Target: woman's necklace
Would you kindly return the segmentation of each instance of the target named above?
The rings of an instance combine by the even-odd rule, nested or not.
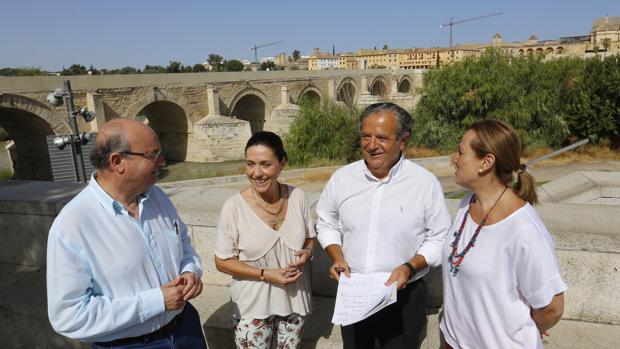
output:
[[[278,230],[281,225],[284,221],[284,217],[279,217],[279,213],[280,214],[284,206],[284,201],[281,195],[281,188],[278,182],[278,195],[280,203],[278,209],[274,212],[269,211],[258,199],[252,186],[251,185],[251,190],[253,198],[259,207],[269,214],[273,216],[273,219],[268,221],[270,225],[274,230]]]
[[[450,272],[454,276],[456,276],[460,269],[460,265],[468,251],[473,248],[477,237],[480,231],[485,224],[489,215],[506,191],[508,187],[506,186],[479,224],[474,233],[474,234],[465,248],[461,253],[457,253],[457,247],[463,231],[471,206],[475,199],[475,195],[473,195],[468,206],[468,208],[464,215],[463,220],[458,231],[454,233],[455,239],[451,244],[452,250],[448,260],[450,267]]]

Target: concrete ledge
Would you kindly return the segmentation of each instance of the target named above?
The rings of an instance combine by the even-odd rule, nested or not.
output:
[[[0,213],[11,213],[27,215],[30,214],[56,216],[62,207],[76,195],[84,186],[84,184],[64,182],[26,181],[0,181]]]
[[[581,171],[557,179],[543,185],[537,189],[541,202],[550,202],[580,204],[603,203],[609,201],[609,205],[616,205],[620,204],[620,172],[592,171]],[[602,198],[613,199],[604,201],[598,200]]]

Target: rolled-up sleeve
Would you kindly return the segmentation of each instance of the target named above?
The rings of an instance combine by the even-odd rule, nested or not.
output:
[[[428,197],[425,201],[424,207],[425,233],[424,241],[416,254],[424,256],[426,261],[429,266],[434,267],[441,264],[441,253],[443,244],[448,235],[451,224],[451,220],[442,189],[438,181],[434,180]]]
[[[48,237],[47,262],[47,281],[48,315],[53,328],[59,333],[68,337],[89,341],[96,341],[118,331],[147,320],[165,311],[162,291],[159,287],[139,292],[135,296],[115,298],[94,294],[93,277],[89,262],[81,250],[53,232]]]
[[[333,244],[341,246],[342,242],[341,229],[338,210],[338,206],[335,187],[336,185],[334,177],[332,177],[325,187],[318,201],[316,210],[318,218],[316,227],[317,233],[317,238],[322,247],[325,248]]]
[[[214,248],[214,253],[216,257],[223,260],[233,258],[239,258],[239,253],[238,245],[239,237],[239,233],[236,224],[238,220],[235,216],[235,211],[231,202],[227,201],[223,206],[218,219]]]

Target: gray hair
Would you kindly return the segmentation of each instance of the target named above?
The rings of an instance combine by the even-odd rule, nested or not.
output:
[[[114,133],[101,137],[95,141],[95,143],[90,153],[89,159],[94,168],[99,170],[108,168],[110,164],[109,161],[109,156],[113,153],[122,153],[130,150],[130,146],[123,132],[117,132],[119,133]]]
[[[406,135],[410,136],[412,131],[413,121],[412,117],[406,110],[399,106],[393,103],[383,102],[372,104],[365,108],[361,114],[359,120],[359,128],[361,132],[363,122],[369,115],[380,112],[393,112],[397,119],[397,131],[396,136],[400,139]]]

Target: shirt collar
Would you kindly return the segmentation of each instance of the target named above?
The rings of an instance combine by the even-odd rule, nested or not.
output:
[[[405,160],[406,162],[405,156],[401,153],[399,161],[392,167],[388,173],[387,177],[381,180],[374,176],[370,170],[368,168],[364,160],[362,160],[364,173],[366,177],[375,181],[380,182],[384,182],[386,183],[392,181],[398,174],[403,164]]]
[[[88,186],[93,194],[97,200],[104,208],[109,214],[114,215],[123,214],[127,214],[126,208],[118,201],[112,198],[98,183],[96,179],[96,172],[93,172]],[[151,189],[150,187],[147,192],[140,194],[138,198],[138,204],[141,205],[146,200],[150,197]]]

